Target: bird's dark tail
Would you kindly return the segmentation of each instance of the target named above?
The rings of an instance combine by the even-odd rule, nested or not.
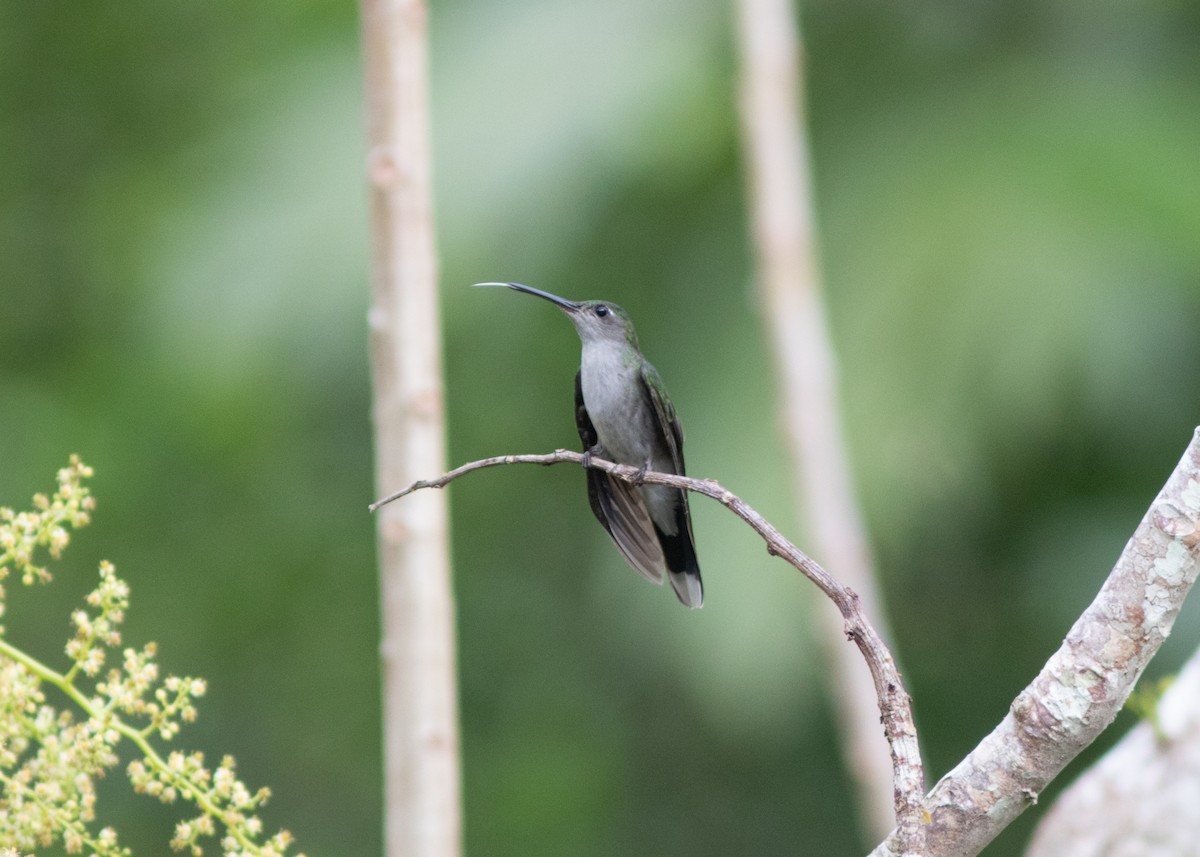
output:
[[[700,608],[703,604],[703,586],[689,521],[680,527],[675,535],[668,535],[655,526],[659,542],[662,547],[672,588],[680,601],[685,605],[692,608]]]

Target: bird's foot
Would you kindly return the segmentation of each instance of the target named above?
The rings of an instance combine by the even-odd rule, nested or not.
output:
[[[645,482],[645,478],[650,466],[650,461],[646,460],[643,464],[637,471],[632,480],[632,485],[635,487],[641,487]]]
[[[584,469],[589,469],[591,466],[591,462],[594,455],[598,455],[603,456],[603,450],[597,445],[583,451],[581,459],[581,464]]]

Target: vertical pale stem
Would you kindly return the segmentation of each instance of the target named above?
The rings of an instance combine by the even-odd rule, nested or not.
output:
[[[775,354],[788,448],[794,465],[794,481],[815,557],[860,596],[865,611],[886,638],[887,633],[861,517],[856,504],[840,424],[835,362],[827,329],[817,267],[806,139],[802,127],[799,30],[788,0],[738,0],[741,65],[740,104],[744,155],[749,173],[753,234],[757,252],[757,278],[762,310]],[[828,647],[847,763],[858,784],[860,812],[865,834],[875,840],[888,832],[894,823],[892,773],[871,677],[854,648],[844,642],[839,614],[826,608],[820,614],[826,625],[822,638],[831,642]]]
[[[374,418],[378,493],[393,490],[444,464],[444,423],[436,260],[431,191],[427,59],[427,10],[422,0],[361,0],[373,240],[370,339],[374,386]],[[461,819],[454,631],[445,496],[440,492],[428,492],[388,506],[377,513],[382,605],[382,662],[386,856],[391,857],[457,857],[461,852]]]

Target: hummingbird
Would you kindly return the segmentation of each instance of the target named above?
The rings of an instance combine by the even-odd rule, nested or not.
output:
[[[642,355],[631,319],[623,308],[602,300],[572,301],[520,283],[478,283],[475,285],[505,287],[553,302],[572,322],[582,342],[581,365],[575,379],[575,421],[584,450],[585,467],[592,456],[639,468],[684,476],[683,429],[657,370]],[[631,567],[652,583],[662,585],[665,572],[678,599],[687,607],[698,608],[703,605],[703,586],[694,544],[687,492],[670,486],[630,483],[598,470],[587,468],[587,485],[590,508]]]

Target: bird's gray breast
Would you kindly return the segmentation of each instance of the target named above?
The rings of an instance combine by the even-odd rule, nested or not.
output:
[[[652,471],[675,473],[676,467],[665,438],[666,427],[660,425],[658,416],[648,399],[642,378],[642,356],[629,347],[609,342],[597,342],[584,346],[581,367],[581,384],[584,403],[601,444],[614,461],[639,468],[648,464]],[[653,520],[663,532],[674,535],[678,527],[676,508],[681,496],[679,491],[662,485],[646,485],[634,490],[642,497]]]
[[[647,400],[643,388],[640,356],[628,347],[608,342],[597,342],[584,347],[581,368],[581,381],[584,403],[601,443],[617,462],[639,467],[649,461],[657,469],[665,452],[656,415]]]

